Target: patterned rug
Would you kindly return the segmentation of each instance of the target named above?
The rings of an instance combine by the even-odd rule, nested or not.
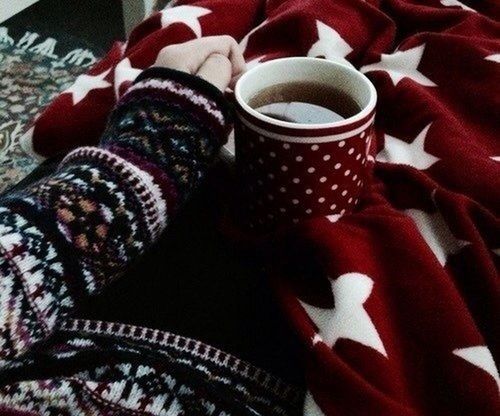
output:
[[[173,5],[174,1],[170,0],[157,0],[154,7],[155,10],[160,10],[166,7],[169,3]]]
[[[69,87],[77,76],[87,70],[96,60],[95,52],[77,40],[64,38],[64,47],[60,47],[61,40],[27,31],[21,36],[10,35],[8,27],[0,27],[0,191],[1,192],[22,179],[36,167],[39,163],[24,151],[20,144],[21,137],[28,130],[30,123],[59,92]],[[74,45],[73,49],[66,48],[68,44]]]

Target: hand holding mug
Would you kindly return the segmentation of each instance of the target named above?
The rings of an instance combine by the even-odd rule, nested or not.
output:
[[[198,76],[213,84],[223,92],[231,82],[231,80],[241,75],[245,69],[245,61],[239,46],[235,39],[230,36],[225,35],[223,36],[214,36],[197,39],[180,44],[170,45],[162,49],[156,60],[155,66],[164,67],[181,71]]]

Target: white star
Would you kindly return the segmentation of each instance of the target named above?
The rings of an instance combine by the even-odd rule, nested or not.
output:
[[[429,168],[440,159],[425,151],[425,140],[429,129],[432,123],[430,123],[423,129],[411,143],[408,143],[395,137],[385,134],[385,143],[384,148],[376,157],[377,161],[381,162],[408,165],[420,170],[424,170]]]
[[[320,335],[319,334],[315,334],[312,340],[312,344],[315,345],[318,343],[323,342],[324,342]]]
[[[331,283],[335,304],[334,309],[323,309],[300,301],[307,313],[318,329],[319,335],[331,349],[339,339],[349,339],[374,349],[386,357],[387,353],[376,329],[370,317],[363,306],[373,290],[373,280],[366,275],[358,273],[348,273],[341,276]]]
[[[131,65],[130,59],[126,58],[119,63],[115,68],[115,72],[114,83],[115,94],[118,99],[119,95],[120,87],[124,82],[133,82],[142,71],[141,69],[133,68]]]
[[[42,155],[37,154],[33,147],[33,137],[35,126],[32,126],[29,130],[19,137],[19,144],[25,153],[32,157],[36,160],[40,162],[44,161],[46,157],[40,156]]]
[[[175,23],[182,23],[190,27],[190,28],[199,39],[202,35],[202,29],[198,18],[213,12],[210,10],[202,7],[194,6],[184,5],[166,9],[159,12],[162,14],[161,23],[163,28]]]
[[[498,371],[491,353],[486,346],[478,345],[480,346],[467,347],[469,348],[455,349],[453,352],[453,354],[461,358],[478,367],[488,373],[495,381],[499,390],[500,390],[500,379]]]
[[[258,30],[264,26],[268,23],[268,20],[267,19],[262,22],[262,23],[255,27],[249,32],[247,34],[241,41],[240,43],[240,47],[243,54],[244,53],[248,45],[248,42],[251,35],[252,35]]]
[[[90,91],[97,89],[104,89],[112,86],[113,85],[103,79],[111,72],[111,68],[106,71],[98,75],[94,76],[84,74],[79,76],[71,87],[64,91],[63,93],[72,93],[73,105],[76,105],[86,97]]]
[[[325,416],[325,415],[315,401],[311,393],[307,391],[304,402],[303,415],[306,416]]]
[[[422,85],[432,87],[437,86],[436,84],[417,70],[421,60],[425,47],[424,43],[422,45],[403,51],[397,51],[392,54],[382,54],[379,62],[364,66],[359,70],[364,73],[368,72],[381,70],[387,72],[395,86],[404,78],[409,78]]]
[[[456,253],[470,243],[456,238],[452,233],[442,215],[438,212],[430,214],[418,209],[409,209],[404,212],[410,216],[415,223],[420,233],[441,265],[445,266],[448,256]]]
[[[462,8],[462,9],[475,12],[475,10],[465,5],[459,1],[457,0],[440,0],[440,3],[445,6],[450,7],[452,7],[457,6]]]
[[[498,63],[500,63],[500,54],[493,54],[483,58],[486,60]]]
[[[311,47],[307,55],[309,57],[324,57],[329,60],[336,61],[353,66],[344,58],[353,50],[351,47],[340,35],[337,31],[319,20],[316,20],[316,24],[318,33],[318,39]]]

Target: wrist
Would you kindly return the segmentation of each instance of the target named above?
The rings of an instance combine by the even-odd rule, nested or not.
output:
[[[154,66],[143,71],[136,79],[133,84],[134,85],[148,79],[171,80],[187,86],[198,91],[201,94],[214,100],[225,114],[225,115],[229,116],[231,112],[229,104],[223,93],[214,85],[202,78],[185,72],[169,68]]]
[[[201,123],[204,129],[208,129],[216,136],[220,145],[224,144],[232,127],[232,108],[222,92],[212,84],[197,76],[173,69],[160,67],[151,67],[141,73],[119,103],[120,106],[137,100],[141,101],[146,99],[156,100],[167,103],[180,110],[188,120],[197,124]]]

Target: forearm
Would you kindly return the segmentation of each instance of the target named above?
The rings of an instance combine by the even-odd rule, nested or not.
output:
[[[70,314],[79,298],[96,293],[117,276],[156,240],[176,211],[200,183],[214,160],[228,132],[227,109],[221,94],[204,81],[178,72],[153,70],[145,72],[124,97],[112,115],[107,129],[98,147],[80,148],[69,154],[54,174],[22,191],[8,195],[0,201],[0,248],[3,259],[0,265],[0,300],[3,317],[0,323],[4,344],[0,349],[0,358],[20,353],[33,343],[51,333],[61,318]]]

